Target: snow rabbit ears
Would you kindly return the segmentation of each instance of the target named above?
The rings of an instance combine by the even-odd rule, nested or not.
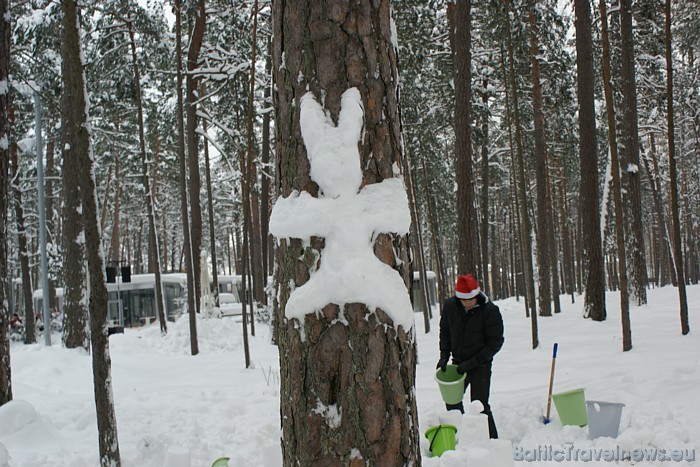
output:
[[[312,92],[307,92],[301,99],[300,127],[311,167],[310,174],[313,181],[317,183],[325,197],[349,196],[357,194],[362,181],[362,175],[358,145],[362,132],[364,112],[360,93],[358,89],[353,87],[346,90],[341,96],[341,109],[338,120],[338,126],[334,125],[330,116],[317,101]]]

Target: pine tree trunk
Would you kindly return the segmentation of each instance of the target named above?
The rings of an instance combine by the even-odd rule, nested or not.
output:
[[[88,334],[88,312],[87,282],[85,266],[85,235],[82,212],[84,208],[81,203],[80,188],[71,174],[78,174],[81,170],[79,158],[73,155],[79,142],[75,133],[66,125],[62,125],[63,166],[62,171],[63,192],[64,196],[63,221],[63,250],[64,296],[63,311],[64,315],[62,340],[65,347],[70,349],[81,347],[88,351],[90,347],[90,338]]]
[[[489,265],[490,260],[489,249],[489,185],[490,181],[489,172],[489,158],[488,141],[489,131],[488,118],[484,118],[482,124],[482,132],[483,138],[482,147],[482,165],[481,169],[482,175],[482,181],[480,201],[481,201],[481,233],[480,237],[481,243],[481,252],[483,288],[489,294],[493,295],[493,288],[490,282]],[[488,92],[486,91],[488,86],[488,82],[485,78],[483,82],[482,102],[484,109],[488,109]]]
[[[7,223],[9,203],[9,144],[11,137],[10,133],[11,129],[9,121],[9,85],[4,92],[0,92],[0,406],[13,399],[12,386],[9,329],[10,311],[9,306],[10,284],[8,280],[8,227]],[[10,0],[0,0],[0,82],[9,83],[10,46],[11,42],[10,5]]]
[[[314,315],[306,315],[304,322],[283,317],[290,290],[287,284],[292,280],[299,286],[306,282],[316,261],[314,255],[324,247],[324,239],[312,238],[310,247],[305,248],[300,239],[280,240],[277,255],[280,306],[279,315],[281,378],[281,406],[284,465],[334,466],[339,465],[421,465],[415,398],[415,354],[414,331],[395,327],[381,310],[369,310],[361,303],[347,304],[343,309],[330,303]],[[308,161],[300,132],[299,112],[300,98],[309,90],[325,96],[324,106],[334,121],[338,119],[341,93],[356,86],[361,94],[365,115],[362,142],[358,144],[364,184],[372,184],[393,176],[392,166],[401,167],[400,124],[398,109],[396,54],[391,41],[390,1],[360,0],[354,3],[274,0],[273,5],[273,69],[275,74],[276,152],[281,195],[287,196],[295,189],[302,189],[315,196],[319,189],[310,178]],[[409,284],[408,247],[407,238],[380,234],[375,245],[375,254],[400,272],[405,284]],[[341,417],[327,420],[319,407],[336,408]]]
[[[150,252],[153,259],[153,270],[155,274],[155,292],[156,310],[162,335],[167,334],[167,321],[165,313],[166,308],[161,275],[162,269],[160,251],[157,233],[157,222],[155,210],[155,192],[156,176],[154,172],[154,188],[151,189],[148,171],[148,160],[146,147],[140,75],[137,59],[133,26],[130,21],[128,25],[130,40],[135,86],[135,93],[139,130],[139,138],[141,158],[142,182],[145,194],[147,214],[149,225],[149,242],[151,246]]]
[[[107,195],[111,192],[110,191],[111,180],[113,167],[111,165],[108,170],[107,178],[105,184],[105,189],[101,208],[100,225],[100,230],[104,232],[105,228],[108,208],[108,202],[111,197]]]
[[[638,306],[647,303],[646,292],[647,278],[641,205],[641,189],[639,175],[639,154],[637,100],[635,69],[635,59],[633,33],[631,0],[620,0],[621,63],[621,68],[623,103],[623,123],[622,133],[624,152],[622,167],[624,188],[627,195],[626,206],[628,210],[626,217],[628,228],[628,234],[627,239],[629,247],[628,254],[631,260],[630,294],[632,299]]]
[[[621,309],[621,318],[623,342],[623,351],[631,350],[632,346],[630,317],[629,312],[629,297],[627,271],[626,248],[624,234],[624,225],[622,197],[622,190],[618,154],[616,125],[611,72],[606,0],[599,0],[602,32],[602,52],[604,89],[608,122],[608,135],[610,150],[614,208],[615,212],[615,229],[618,264],[618,273]]]
[[[194,71],[196,70],[203,39],[206,21],[205,0],[198,0],[196,10],[196,17],[194,23],[194,28],[190,37],[187,61],[186,90],[187,139],[189,195],[191,222],[190,226],[191,258],[195,292],[194,301],[196,312],[200,312],[202,295],[200,282],[201,274],[201,264],[202,220],[200,199],[201,179],[199,166],[198,137],[196,131],[198,119],[197,112],[197,92],[199,79],[195,76]]]
[[[259,243],[255,241],[257,237],[256,230],[253,226],[256,222],[254,217],[256,210],[254,203],[255,195],[254,191],[255,169],[253,161],[254,157],[254,147],[253,122],[255,83],[255,68],[257,45],[258,0],[255,0],[253,8],[253,22],[251,60],[246,128],[247,138],[247,149],[241,160],[242,183],[241,185],[244,221],[244,237],[243,241],[244,251],[244,275],[248,274],[252,279],[252,285],[249,289],[250,299],[250,318],[251,334],[255,337],[255,316],[254,311],[258,298],[259,278],[257,272],[258,266],[257,255],[259,251]],[[245,298],[245,279],[243,280]],[[247,359],[247,367],[249,362]]]
[[[261,192],[260,207],[262,250],[262,273],[265,280],[272,272],[273,267],[272,263],[273,259],[273,243],[270,237],[269,232],[270,201],[271,187],[270,180],[272,177],[272,168],[270,165],[270,112],[268,111],[263,114],[262,131],[262,140],[261,161],[262,165],[261,184]],[[266,108],[272,105],[271,99],[272,65],[271,57],[272,51],[272,38],[268,36],[267,43],[267,48],[268,52],[265,65],[266,75],[270,79],[270,83],[264,88],[264,105]],[[267,303],[267,296],[264,301]]]
[[[191,354],[196,356],[199,352],[198,347],[196,320],[195,289],[195,281],[198,280],[194,274],[191,238],[187,191],[187,172],[185,158],[185,135],[182,84],[182,51],[181,28],[181,0],[175,0],[176,34],[177,89],[178,154],[180,173],[180,190],[182,221],[182,226],[184,234],[183,251],[187,276],[187,309],[189,314]]]
[[[550,242],[548,226],[552,222],[548,219],[549,203],[546,183],[547,171],[546,141],[542,91],[540,80],[540,70],[538,58],[540,54],[539,47],[537,43],[537,28],[534,8],[532,5],[529,9],[530,41],[530,52],[535,139],[535,168],[537,191],[537,246],[539,301],[539,316],[551,316],[551,275]]]
[[[663,286],[669,284],[669,271],[670,269],[671,283],[675,285],[677,282],[675,271],[669,264],[672,259],[672,248],[673,248],[669,234],[669,225],[666,219],[665,211],[662,198],[662,188],[659,181],[660,175],[656,150],[654,133],[650,133],[650,144],[648,153],[652,161],[652,167],[649,166],[648,158],[642,153],[642,159],[649,181],[650,190],[652,194],[655,210],[657,214],[658,228],[661,234],[661,243],[659,246],[658,254],[660,258],[658,286]]]
[[[671,0],[665,0],[665,16],[666,20],[665,27],[666,71],[667,97],[667,116],[670,182],[671,194],[671,211],[673,219],[673,238],[674,252],[673,256],[678,283],[681,329],[682,335],[686,335],[690,332],[687,297],[682,250],[678,195],[675,142],[674,128],[673,85],[673,76],[671,32]]]
[[[553,190],[550,178],[550,172],[548,167],[546,175],[547,197],[547,227],[549,240],[551,268],[552,294],[552,298],[554,306],[554,313],[556,314],[561,312],[560,296],[561,292],[561,281],[559,275],[559,252],[557,242],[556,234],[555,206],[554,208],[555,200]],[[547,167],[550,165],[547,162]]]
[[[108,298],[104,275],[104,259],[102,255],[101,236],[98,220],[98,208],[96,204],[96,190],[93,174],[93,162],[89,139],[86,95],[87,95],[81,59],[77,6],[73,0],[62,0],[63,20],[62,61],[63,91],[61,107],[63,119],[62,123],[64,164],[69,170],[64,170],[64,179],[69,179],[79,186],[79,198],[84,229],[89,278],[90,339],[92,346],[92,358],[94,390],[98,429],[100,466],[113,467],[120,465],[120,456],[112,388],[111,363],[107,330],[107,310]]]
[[[584,302],[584,315],[596,321],[606,320],[605,297],[605,279],[600,226],[600,204],[598,191],[599,183],[597,160],[594,95],[594,76],[590,5],[588,0],[575,0],[576,55],[578,78],[579,126],[579,147],[581,178],[580,191],[581,199],[580,210],[582,217],[584,255],[587,275]]]
[[[687,165],[683,171],[683,181],[681,185],[682,194],[685,201],[685,242],[687,246],[686,264],[687,280],[689,284],[698,284],[698,261],[696,243],[698,236],[694,231],[692,217],[691,200],[689,192],[690,182],[688,175],[688,171]]]
[[[114,207],[114,215],[112,231],[110,241],[110,246],[109,250],[108,261],[119,264],[120,258],[119,250],[120,242],[120,219],[120,200],[121,196],[120,175],[119,156],[117,151],[115,151],[115,184]]]
[[[559,190],[560,207],[559,216],[559,223],[561,227],[563,258],[563,262],[562,266],[566,293],[571,295],[572,303],[574,303],[575,279],[573,255],[573,249],[571,236],[571,232],[569,228],[568,216],[569,210],[566,200],[566,190],[561,168],[558,166],[558,173],[562,181]]]
[[[214,219],[213,195],[211,179],[211,172],[209,156],[208,139],[204,138],[205,175],[206,181],[207,201],[211,256],[212,266],[212,283],[214,306],[218,308],[220,305],[219,295],[218,274],[217,246],[216,241],[216,233]],[[206,135],[207,132],[207,120],[203,118],[202,123],[203,130]],[[204,90],[204,86],[202,83],[201,90],[201,95],[205,95]]]
[[[440,234],[439,226],[428,184],[428,174],[424,159],[423,159],[423,174],[425,203],[427,207],[432,245],[437,264],[438,292],[439,303],[443,303],[449,296],[447,285],[447,276],[442,245],[440,239],[442,238]]]
[[[19,184],[19,172],[17,156],[17,147],[16,143],[12,142],[10,152],[13,191],[15,203],[15,221],[17,225],[18,253],[20,262],[22,283],[22,291],[24,306],[24,320],[25,328],[24,343],[29,344],[36,343],[36,333],[33,306],[32,285],[30,276],[29,253],[27,249],[27,234]],[[48,294],[43,290],[43,300],[48,299]]]
[[[508,83],[504,87],[505,100],[506,102],[505,108],[506,126],[508,128],[509,156],[511,163],[511,191],[510,195],[512,210],[510,211],[512,248],[514,254],[512,263],[513,265],[513,284],[517,301],[519,301],[521,290],[525,291],[520,278],[521,270],[520,266],[524,261],[523,256],[523,252],[521,247],[523,230],[519,215],[520,211],[519,206],[517,182],[516,175],[512,121],[510,109],[509,88]],[[509,83],[509,76],[506,70],[505,59],[505,53],[503,41],[501,41],[501,51],[500,58],[503,81]],[[530,317],[529,310],[529,304],[525,294],[525,305],[526,317]],[[509,21],[505,24],[509,28]]]
[[[422,301],[422,305],[424,321],[424,329],[425,333],[430,333],[430,319],[432,315],[428,289],[427,268],[425,258],[425,253],[423,237],[420,227],[420,223],[416,200],[413,178],[408,161],[409,157],[407,154],[403,159],[403,167],[408,195],[409,207],[411,214],[411,235],[413,238],[413,247],[416,264],[416,268],[419,275],[420,300]],[[412,295],[412,286],[410,289]]]
[[[510,92],[513,103],[513,117],[515,129],[515,135],[518,183],[518,191],[520,206],[521,234],[521,241],[523,264],[526,299],[529,304],[531,324],[532,344],[533,349],[539,346],[537,326],[537,308],[535,298],[534,269],[532,261],[531,238],[531,232],[532,228],[528,211],[528,204],[526,192],[526,181],[522,143],[522,131],[517,91],[514,52],[510,21],[510,1],[505,0],[506,35],[509,54]]]
[[[477,219],[473,196],[474,192],[472,158],[471,85],[471,0],[455,0],[451,24],[450,28],[454,31],[451,37],[451,47],[454,65],[455,105],[454,125],[455,129],[455,164],[457,188],[457,208],[461,222],[458,223],[458,251],[459,257],[457,268],[459,274],[475,273],[479,259],[474,256],[474,249],[477,244]]]
[[[45,211],[47,231],[51,244],[55,247],[60,240],[60,230],[57,224],[54,211],[54,200],[53,179],[56,175],[54,154],[55,150],[55,138],[52,137],[48,142],[46,147],[45,188],[46,197],[45,198]],[[52,257],[49,255],[49,289],[48,293],[49,305],[50,310],[57,310],[58,304],[56,293],[56,284],[61,282],[61,276],[60,271],[52,272]],[[57,204],[60,206],[60,196]]]

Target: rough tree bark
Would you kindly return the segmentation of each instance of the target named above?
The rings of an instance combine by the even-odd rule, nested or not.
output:
[[[586,0],[574,0],[575,18],[578,84],[579,120],[579,147],[581,178],[580,185],[580,211],[582,219],[584,254],[587,273],[584,302],[584,316],[600,322],[606,318],[604,268],[600,227],[600,210],[596,142],[594,91],[594,77],[590,2]]]
[[[63,236],[62,241],[63,251],[64,291],[63,313],[64,313],[62,341],[65,348],[76,348],[81,347],[89,351],[90,343],[88,320],[87,280],[85,266],[85,234],[83,226],[83,207],[81,201],[80,187],[73,177],[67,175],[80,173],[80,159],[76,157],[66,157],[66,151],[72,153],[77,150],[77,136],[73,131],[69,132],[69,126],[62,125],[63,171],[62,181],[64,201],[63,213]],[[106,217],[106,205],[102,214],[101,231]],[[107,180],[111,179],[111,169]],[[78,47],[77,43],[71,46]],[[82,66],[78,61],[78,67]]]
[[[120,161],[118,151],[115,151],[114,155],[115,159],[114,169],[115,173],[115,184],[114,207],[114,217],[112,231],[110,239],[110,245],[108,257],[108,261],[119,264],[120,258],[120,200],[121,196],[120,165]],[[109,196],[108,192],[105,197]]]
[[[182,5],[180,0],[175,0],[176,36],[177,99],[178,147],[179,172],[182,224],[184,234],[183,251],[187,276],[187,311],[189,316],[191,352],[192,356],[198,354],[198,346],[196,322],[195,285],[196,275],[194,277],[191,238],[187,191],[187,173],[185,149],[185,130],[183,110],[182,74],[183,70],[182,63],[181,13]]]
[[[631,262],[630,295],[637,305],[641,305],[647,302],[646,294],[647,276],[643,232],[643,226],[641,204],[641,186],[639,176],[639,146],[634,44],[632,20],[632,0],[620,0],[621,67],[622,89],[623,100],[622,107],[624,125],[622,127],[623,159],[623,186],[627,194],[626,199],[628,234],[627,239],[629,248],[628,253]]]
[[[74,0],[62,0],[63,22],[63,35],[61,52],[62,62],[63,93],[61,103],[64,164],[75,171],[63,171],[64,178],[70,179],[79,186],[79,196],[82,207],[81,215],[83,220],[89,277],[90,336],[92,347],[92,359],[94,390],[98,429],[100,465],[104,467],[120,466],[120,455],[112,390],[111,363],[107,327],[107,308],[108,298],[105,283],[104,268],[98,212],[88,120],[88,101],[81,59],[80,40],[78,25],[78,8]]]
[[[270,164],[270,111],[266,111],[263,116],[262,129],[262,138],[261,161],[262,166],[261,175],[261,188],[260,207],[262,252],[262,260],[263,276],[266,280],[271,273],[273,268],[272,264],[273,256],[272,240],[269,234],[270,201],[272,172]],[[268,51],[265,68],[267,77],[269,77],[270,81],[264,90],[264,105],[266,108],[272,105],[271,99],[272,63],[271,59],[272,45],[271,37],[267,38],[267,47]],[[267,296],[265,296],[265,301],[267,304]]]
[[[454,32],[451,36],[451,44],[454,66],[455,100],[455,114],[454,118],[455,134],[455,164],[457,188],[458,232],[458,253],[459,257],[457,268],[459,274],[476,273],[479,259],[474,253],[477,246],[477,217],[474,202],[474,189],[472,159],[471,84],[471,0],[455,0],[451,27]]]
[[[618,265],[618,275],[620,294],[622,331],[623,341],[623,351],[631,350],[632,346],[631,328],[629,310],[629,297],[627,271],[626,248],[624,234],[624,224],[620,170],[618,155],[616,124],[611,72],[610,51],[608,36],[607,9],[606,0],[600,0],[599,4],[601,20],[603,76],[606,107],[607,111],[608,135],[610,150],[611,166],[615,220],[615,228]]]
[[[9,157],[10,128],[9,121],[9,86],[0,87],[0,406],[13,399],[12,389],[9,326],[10,313],[8,300],[11,284],[8,283],[7,243],[8,233],[7,221],[8,207]],[[9,0],[0,0],[0,82],[9,83],[9,70],[11,37],[10,10]]]
[[[673,93],[673,76],[671,32],[671,0],[665,0],[665,45],[667,96],[667,116],[668,138],[670,182],[671,187],[671,213],[673,221],[673,256],[678,284],[681,328],[682,335],[686,335],[690,332],[687,297],[683,260],[681,238],[681,229],[679,211],[678,188],[675,147]]]
[[[218,263],[217,254],[216,233],[214,219],[213,194],[212,190],[210,160],[209,156],[208,139],[204,137],[205,176],[206,183],[208,218],[212,267],[212,283],[214,306],[218,308],[220,304],[218,280]],[[204,117],[202,120],[202,128],[204,133],[207,134],[207,121]],[[205,96],[204,87],[202,83],[201,88],[201,94]]]
[[[481,245],[481,256],[483,276],[483,287],[485,292],[493,296],[492,291],[492,287],[490,282],[489,265],[491,259],[489,249],[489,185],[490,181],[489,172],[489,118],[487,114],[482,121],[482,133],[483,139],[481,147],[481,196],[481,233],[480,237]],[[483,79],[482,102],[484,109],[488,109],[488,79]]]
[[[538,268],[539,312],[540,316],[552,316],[551,301],[551,272],[549,226],[551,222],[548,215],[550,210],[547,189],[547,165],[545,124],[544,118],[542,88],[540,78],[540,70],[538,57],[540,53],[537,41],[537,27],[534,6],[530,6],[528,14],[530,30],[529,29],[532,90],[532,98],[534,118],[535,152],[534,150],[537,198],[537,252]]]
[[[291,291],[287,285],[291,279],[298,286],[306,282],[325,241],[314,237],[307,248],[300,239],[280,240],[277,255],[280,306],[278,318],[280,337],[281,393],[286,395],[281,401],[284,465],[334,466],[339,465],[420,465],[415,396],[415,347],[413,331],[390,325],[391,320],[380,310],[369,310],[361,303],[348,304],[342,309],[330,303],[316,314],[306,316],[304,322],[284,318],[284,308]],[[289,1],[275,0],[273,4],[273,66],[275,81],[276,149],[280,196],[288,196],[295,188],[317,195],[319,187],[311,180],[309,163],[301,135],[299,117],[300,99],[310,89],[316,96],[325,95],[324,106],[330,118],[337,122],[341,94],[351,87],[357,87],[361,95],[365,114],[363,140],[358,144],[363,172],[363,186],[394,177],[393,166],[402,167],[401,131],[398,108],[396,52],[392,44],[391,4],[389,0],[360,0],[350,4],[335,0],[327,2],[308,0]],[[400,272],[405,284],[409,284],[408,238],[380,234],[375,245],[375,254]],[[337,426],[329,426],[319,406],[334,406],[342,415]]]
[[[511,31],[510,6],[510,0],[504,0],[504,12],[506,35],[509,57],[509,76],[510,92],[513,105],[513,124],[515,128],[516,157],[517,161],[517,185],[519,199],[520,221],[521,230],[520,237],[523,264],[526,299],[529,305],[531,323],[532,345],[533,349],[538,347],[537,307],[535,298],[534,269],[532,260],[531,231],[531,223],[528,208],[522,137],[522,128],[520,118],[519,101],[516,80],[514,49]]]
[[[155,194],[156,176],[154,167],[153,189],[151,189],[148,167],[148,160],[146,146],[141,87],[140,71],[138,65],[133,24],[129,21],[128,25],[135,85],[135,98],[137,109],[139,132],[139,145],[141,157],[141,178],[145,195],[147,214],[149,225],[149,242],[152,246],[151,253],[153,261],[155,277],[155,289],[156,309],[162,336],[167,333],[167,319],[165,313],[166,308],[161,275],[162,270],[160,250],[157,233],[157,222],[155,210]],[[118,199],[115,204],[115,209],[118,213]],[[118,171],[115,171],[116,179],[118,187]]]
[[[201,263],[200,259],[202,236],[202,219],[200,199],[201,179],[199,165],[199,158],[198,135],[196,131],[198,119],[197,112],[197,92],[199,79],[195,73],[197,67],[204,34],[206,21],[205,0],[198,0],[197,5],[194,26],[190,39],[187,61],[186,87],[187,145],[189,176],[189,195],[191,220],[190,227],[190,234],[192,262],[195,295],[194,300],[196,311],[200,313],[201,305]]]
[[[19,184],[19,171],[17,153],[17,144],[12,141],[10,152],[12,182],[15,205],[15,220],[18,231],[18,251],[21,270],[22,290],[24,306],[24,319],[25,327],[24,344],[36,343],[36,331],[33,307],[33,300],[31,284],[30,271],[25,219],[21,196],[21,192]],[[47,299],[48,295],[44,292],[43,299]],[[15,119],[11,117],[11,125]]]

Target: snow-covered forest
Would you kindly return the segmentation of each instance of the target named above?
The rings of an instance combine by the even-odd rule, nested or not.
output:
[[[92,1],[0,0],[0,466],[59,465],[206,466],[222,455],[234,465],[462,465],[479,456],[460,449],[442,459],[427,457],[424,432],[436,422],[442,404],[435,381],[441,303],[454,295],[457,276],[471,273],[504,315],[506,344],[495,358],[491,393],[502,440],[521,445],[576,443],[577,447],[607,447],[566,426],[535,424],[546,398],[547,357],[554,341],[574,350],[560,390],[588,385],[604,399],[606,385],[593,379],[608,378],[611,396],[627,403],[618,446],[665,448],[700,448],[700,404],[690,396],[699,383],[700,341],[690,332],[700,310],[700,4],[695,0],[400,0]],[[665,395],[633,388],[666,379]],[[644,423],[657,426],[653,436],[643,430]],[[679,418],[674,428],[663,413]]]

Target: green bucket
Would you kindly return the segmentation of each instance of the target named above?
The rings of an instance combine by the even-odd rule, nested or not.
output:
[[[430,445],[429,449],[434,455],[439,457],[446,451],[455,449],[456,442],[455,435],[458,429],[453,425],[443,424],[436,426],[430,427],[425,433],[426,438],[430,441]]]
[[[586,426],[588,422],[584,391],[583,388],[573,390],[556,394],[552,394],[552,398],[555,404],[562,425]]]
[[[217,459],[213,462],[213,463],[211,467],[229,467],[229,463],[227,462],[231,459],[228,457],[222,457]]]
[[[466,374],[460,374],[457,370],[458,366],[450,364],[446,366],[446,371],[443,372],[441,369],[437,369],[435,376],[435,380],[437,381],[443,400],[447,404],[459,404],[462,400],[465,392],[464,383]]]

